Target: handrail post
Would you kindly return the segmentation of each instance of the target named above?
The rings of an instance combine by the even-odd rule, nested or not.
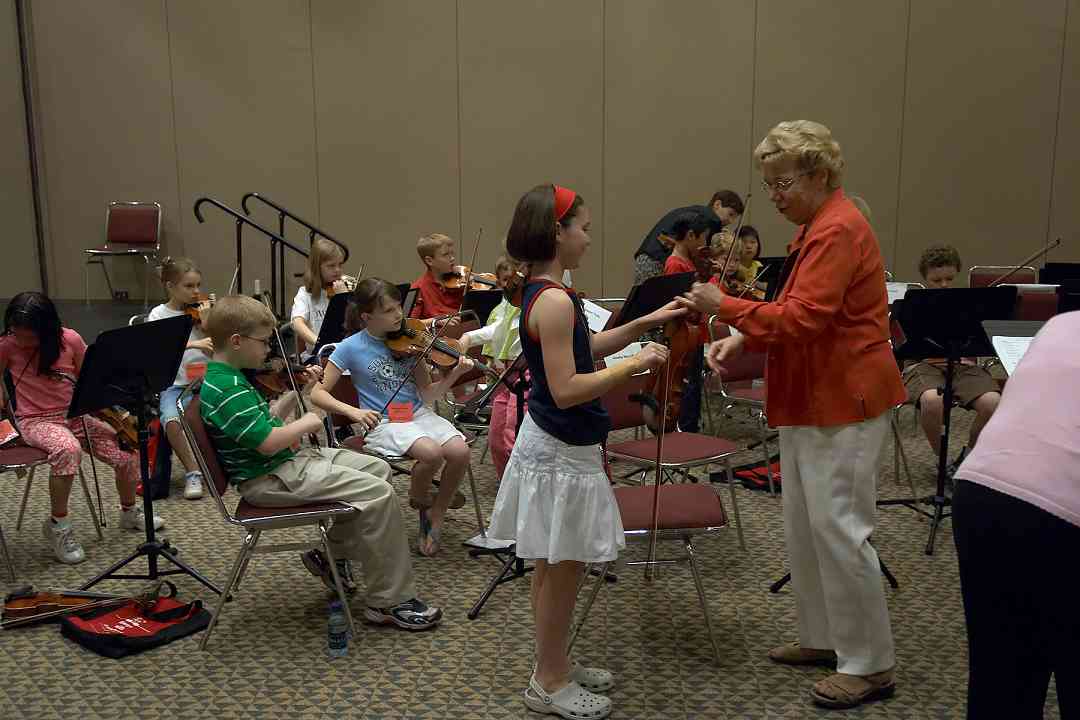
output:
[[[238,218],[235,223],[236,227],[236,253],[237,263],[236,276],[237,280],[236,293],[238,295],[242,294],[242,238],[243,222]]]

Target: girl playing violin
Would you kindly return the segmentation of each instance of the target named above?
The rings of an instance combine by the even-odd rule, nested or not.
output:
[[[610,714],[611,700],[598,694],[614,686],[610,671],[572,665],[567,655],[568,635],[578,586],[585,564],[612,561],[625,543],[620,517],[604,466],[601,447],[612,424],[599,398],[636,373],[661,366],[668,356],[666,347],[650,343],[638,355],[612,368],[596,371],[593,360],[612,354],[651,328],[682,315],[673,303],[638,320],[595,335],[589,331],[579,296],[559,282],[565,269],[576,269],[589,246],[590,210],[573,190],[551,185],[539,185],[524,195],[517,205],[507,238],[507,252],[519,261],[532,263],[532,274],[524,288],[519,333],[532,380],[528,414],[521,426],[495,502],[489,536],[517,542],[517,557],[536,560],[531,590],[536,636],[536,667],[525,692],[524,703],[536,712],[572,717],[602,718]]]
[[[84,551],[75,537],[68,513],[68,500],[88,431],[93,454],[114,469],[121,510],[119,518],[119,528],[145,531],[145,520],[142,505],[136,503],[137,455],[118,447],[115,431],[102,421],[90,416],[68,419],[66,415],[87,347],[78,332],[63,326],[52,301],[40,292],[23,292],[12,299],[5,312],[4,333],[0,340],[0,374],[8,374],[14,389],[14,407],[21,434],[29,445],[48,452],[51,471],[49,483],[51,515],[42,522],[45,539],[59,561],[73,565],[86,559]],[[156,515],[153,520],[155,529],[163,527],[164,521]],[[0,402],[4,394],[0,389]]]
[[[464,356],[438,383],[432,381],[425,361],[415,362],[413,357],[396,357],[385,344],[387,334],[399,329],[404,318],[397,286],[377,278],[367,278],[358,283],[348,310],[350,327],[364,327],[338,344],[326,364],[322,381],[313,388],[311,402],[326,411],[343,415],[366,428],[365,447],[384,455],[407,455],[415,460],[411,471],[410,504],[419,511],[420,528],[418,548],[422,555],[430,557],[437,553],[445,514],[467,469],[471,454],[463,436],[452,424],[432,411],[427,404],[444,395],[473,364]],[[360,407],[354,407],[333,398],[329,393],[346,372],[356,389]],[[441,469],[440,489],[433,499],[430,495],[433,477]],[[411,382],[404,380],[412,365]],[[464,500],[458,493],[456,500],[463,504]]]
[[[313,349],[316,345],[329,302],[330,290],[342,292],[345,288],[340,284],[343,274],[344,254],[340,247],[321,237],[315,239],[312,243],[304,278],[304,284],[298,289],[290,315],[292,326],[298,338],[304,342],[307,348]],[[310,352],[304,351],[301,359],[305,361],[310,357]]]
[[[173,385],[161,392],[159,402],[159,417],[169,442],[184,467],[184,498],[197,500],[203,496],[203,478],[179,421],[177,406],[177,400],[188,385],[205,373],[206,364],[213,352],[213,343],[205,333],[201,316],[193,326]],[[158,305],[148,314],[147,321],[155,321],[186,314],[200,296],[201,274],[191,259],[166,257],[160,269],[161,282],[168,298],[167,302]]]

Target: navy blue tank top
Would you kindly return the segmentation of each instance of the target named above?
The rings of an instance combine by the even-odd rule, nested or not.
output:
[[[528,399],[528,413],[535,423],[547,433],[569,445],[584,446],[605,442],[611,427],[611,421],[599,398],[564,409],[558,408],[552,397],[545,370],[540,342],[529,334],[527,327],[528,315],[533,302],[544,288],[557,288],[552,292],[567,292],[574,305],[573,349],[576,372],[580,374],[595,372],[595,366],[591,349],[591,335],[580,298],[571,290],[565,290],[550,281],[533,281],[526,284],[522,297],[523,312],[518,320],[522,351],[527,361],[531,376],[531,387]]]

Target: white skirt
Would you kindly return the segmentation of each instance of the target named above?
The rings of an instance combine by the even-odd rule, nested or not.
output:
[[[365,436],[365,446],[381,454],[404,456],[418,439],[429,438],[441,446],[455,437],[465,437],[454,425],[425,406],[421,406],[414,414],[412,422],[392,423],[385,419]]]
[[[495,539],[515,541],[518,558],[543,559],[552,564],[565,560],[593,563],[613,561],[625,546],[624,530],[609,479],[604,469],[600,445],[576,446],[561,442],[537,426],[530,416],[526,415],[513,447],[495,502],[489,533]]]

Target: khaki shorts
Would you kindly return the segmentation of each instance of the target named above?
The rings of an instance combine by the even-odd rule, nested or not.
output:
[[[999,392],[998,385],[988,372],[977,365],[960,364],[954,367],[953,388],[955,404],[961,407],[970,408],[977,399],[988,392]],[[908,401],[918,406],[919,399],[926,391],[944,387],[945,379],[945,369],[932,364],[923,362],[915,364],[906,370],[903,376],[908,395]]]

